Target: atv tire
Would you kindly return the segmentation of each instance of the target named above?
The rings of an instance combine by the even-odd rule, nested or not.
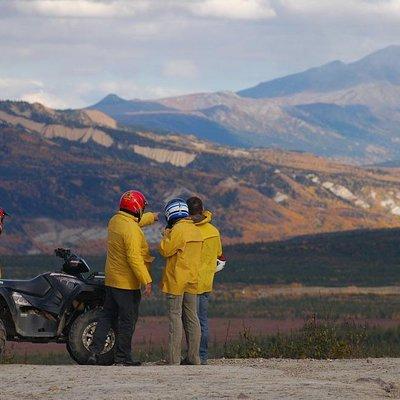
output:
[[[3,322],[0,318],[0,364],[3,360],[5,352],[6,338],[6,330]]]
[[[73,323],[69,332],[66,348],[72,359],[80,365],[87,365],[89,356],[90,356],[89,345],[101,313],[101,308],[96,308],[80,315]],[[98,365],[112,365],[114,362],[114,355],[115,335],[113,330],[110,330],[110,333],[107,339],[107,342],[103,351],[98,357]]]

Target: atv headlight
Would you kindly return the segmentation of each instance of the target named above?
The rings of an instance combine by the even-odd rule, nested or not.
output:
[[[28,300],[26,300],[24,296],[21,294],[17,292],[13,292],[12,294],[12,298],[13,298],[15,304],[19,306],[31,306],[31,305]]]

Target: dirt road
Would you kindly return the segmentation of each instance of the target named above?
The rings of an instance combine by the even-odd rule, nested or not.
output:
[[[367,399],[400,398],[400,359],[371,359],[362,360],[317,361],[313,360],[220,360],[212,362],[209,366],[176,367],[149,365],[131,368],[119,367],[0,365],[0,400],[63,400],[144,399],[148,400],[159,399],[304,399]]]

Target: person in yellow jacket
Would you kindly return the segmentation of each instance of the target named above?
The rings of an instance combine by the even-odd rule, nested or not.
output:
[[[152,213],[143,214],[147,201],[141,192],[131,190],[122,194],[119,210],[110,220],[108,225],[107,256],[105,271],[106,298],[104,303],[102,316],[98,322],[90,348],[91,354],[88,361],[89,364],[96,364],[98,355],[102,352],[110,327],[116,327],[116,347],[114,353],[114,361],[116,365],[135,366],[141,363],[132,361],[131,352],[131,343],[139,313],[139,306],[141,298],[141,287],[145,287],[144,294],[150,296],[152,289],[152,280],[149,269],[153,258],[150,254],[149,247],[141,227],[152,223],[157,219],[157,215]]]
[[[199,272],[198,297],[198,315],[201,327],[200,358],[203,365],[207,365],[208,353],[208,339],[209,335],[208,318],[208,304],[211,291],[212,293],[214,276],[217,270],[217,266],[218,260],[224,261],[222,253],[222,247],[220,234],[217,228],[211,224],[213,214],[209,211],[204,211],[202,200],[197,197],[192,197],[187,200],[189,213],[196,226],[200,229],[203,240],[203,244],[201,258],[201,264]]]
[[[180,198],[169,201],[165,207],[165,216],[168,224],[160,245],[160,254],[167,259],[164,269],[160,286],[162,292],[166,294],[169,320],[169,335],[167,361],[170,364],[185,364],[196,365],[200,364],[199,352],[200,340],[200,325],[197,313],[198,276],[200,265],[201,253],[203,241],[200,231],[189,217],[188,207],[185,201]],[[188,346],[187,357],[181,362],[181,346],[183,329],[185,331],[186,339]]]

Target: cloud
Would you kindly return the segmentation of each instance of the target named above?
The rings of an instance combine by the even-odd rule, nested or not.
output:
[[[163,75],[167,77],[174,78],[192,79],[198,77],[198,70],[196,66],[192,61],[188,60],[173,60],[167,62],[164,66],[163,71]]]
[[[322,0],[280,0],[279,3],[282,8],[294,14],[307,15],[311,16],[316,15],[324,17],[330,17],[343,18],[343,16],[361,17],[366,16],[383,17],[396,18],[400,17],[400,0]]]
[[[57,96],[50,93],[43,91],[45,90],[41,90],[36,92],[30,92],[22,94],[20,97],[21,100],[32,103],[39,103],[52,108],[63,109],[68,107],[68,103],[63,99]]]
[[[10,10],[26,15],[32,15],[51,18],[120,18],[135,17],[146,11],[153,11],[154,15],[165,15],[169,14],[173,15],[180,11],[187,11],[193,15],[208,18],[242,20],[260,20],[277,16],[274,10],[270,5],[269,0],[14,0],[11,5],[3,6],[5,11],[10,12]]]
[[[19,82],[19,87],[9,82],[13,88],[13,95],[7,94],[3,99],[21,100],[33,103],[37,102],[51,108],[61,109],[72,108],[81,108],[92,104],[102,98],[111,93],[115,93],[124,98],[129,99],[140,98],[151,99],[155,99],[173,96],[180,94],[180,92],[169,87],[145,85],[141,85],[136,82],[127,80],[125,81],[116,81],[102,81],[95,84],[83,82],[74,86],[66,92],[62,86],[58,87],[54,87],[47,86],[45,90],[40,85],[34,86],[24,85]],[[2,92],[2,80],[0,80],[0,91]]]
[[[135,15],[139,12],[147,9],[149,3],[141,0],[129,1],[110,1],[106,2],[102,1],[86,0],[15,0],[14,6],[16,11],[24,14],[48,17],[67,18],[120,18],[131,17]]]
[[[10,78],[0,78],[0,87],[1,99],[23,100],[29,102],[38,102],[50,107],[59,108],[64,108],[68,105],[66,101],[60,97],[59,97],[54,94],[50,93],[44,89],[45,83],[39,80],[22,78],[16,78],[12,77]]]
[[[149,85],[139,84],[135,81],[126,80],[122,82],[115,80],[113,81],[105,81],[101,82],[97,85],[92,87],[92,91],[96,92],[96,98],[104,96],[110,93],[117,93],[122,97],[127,99],[142,98],[152,99],[156,98],[160,98],[177,95],[180,92],[170,87],[166,87],[158,85]]]
[[[1,98],[20,99],[21,97],[21,93],[25,91],[36,91],[41,89],[44,85],[42,81],[37,80],[33,79],[17,78],[0,78],[0,88]]]
[[[400,16],[400,0],[248,0],[14,0],[12,1],[0,2],[0,16],[6,16],[14,13],[32,16],[38,16],[52,18],[87,18],[100,19],[127,18],[147,16],[150,22],[159,17],[167,16],[174,21],[180,13],[183,17],[182,11],[190,14],[195,17],[215,19],[246,20],[251,21],[275,18],[282,19],[288,14],[303,16],[340,17],[344,15],[360,16],[367,15],[383,16],[391,18]]]
[[[144,99],[158,99],[177,95],[182,93],[181,92],[171,87],[159,85],[142,84],[128,79],[123,81],[117,80],[105,80],[97,83],[85,82],[75,85],[71,92],[74,93],[75,99],[68,99],[68,107],[85,107],[98,101],[102,98],[111,93],[114,93],[125,99],[135,99],[139,98]]]
[[[204,0],[206,1],[191,2],[187,2],[186,7],[195,15],[206,17],[245,20],[254,20],[271,18],[276,16],[275,10],[271,7],[269,3],[264,0]]]

